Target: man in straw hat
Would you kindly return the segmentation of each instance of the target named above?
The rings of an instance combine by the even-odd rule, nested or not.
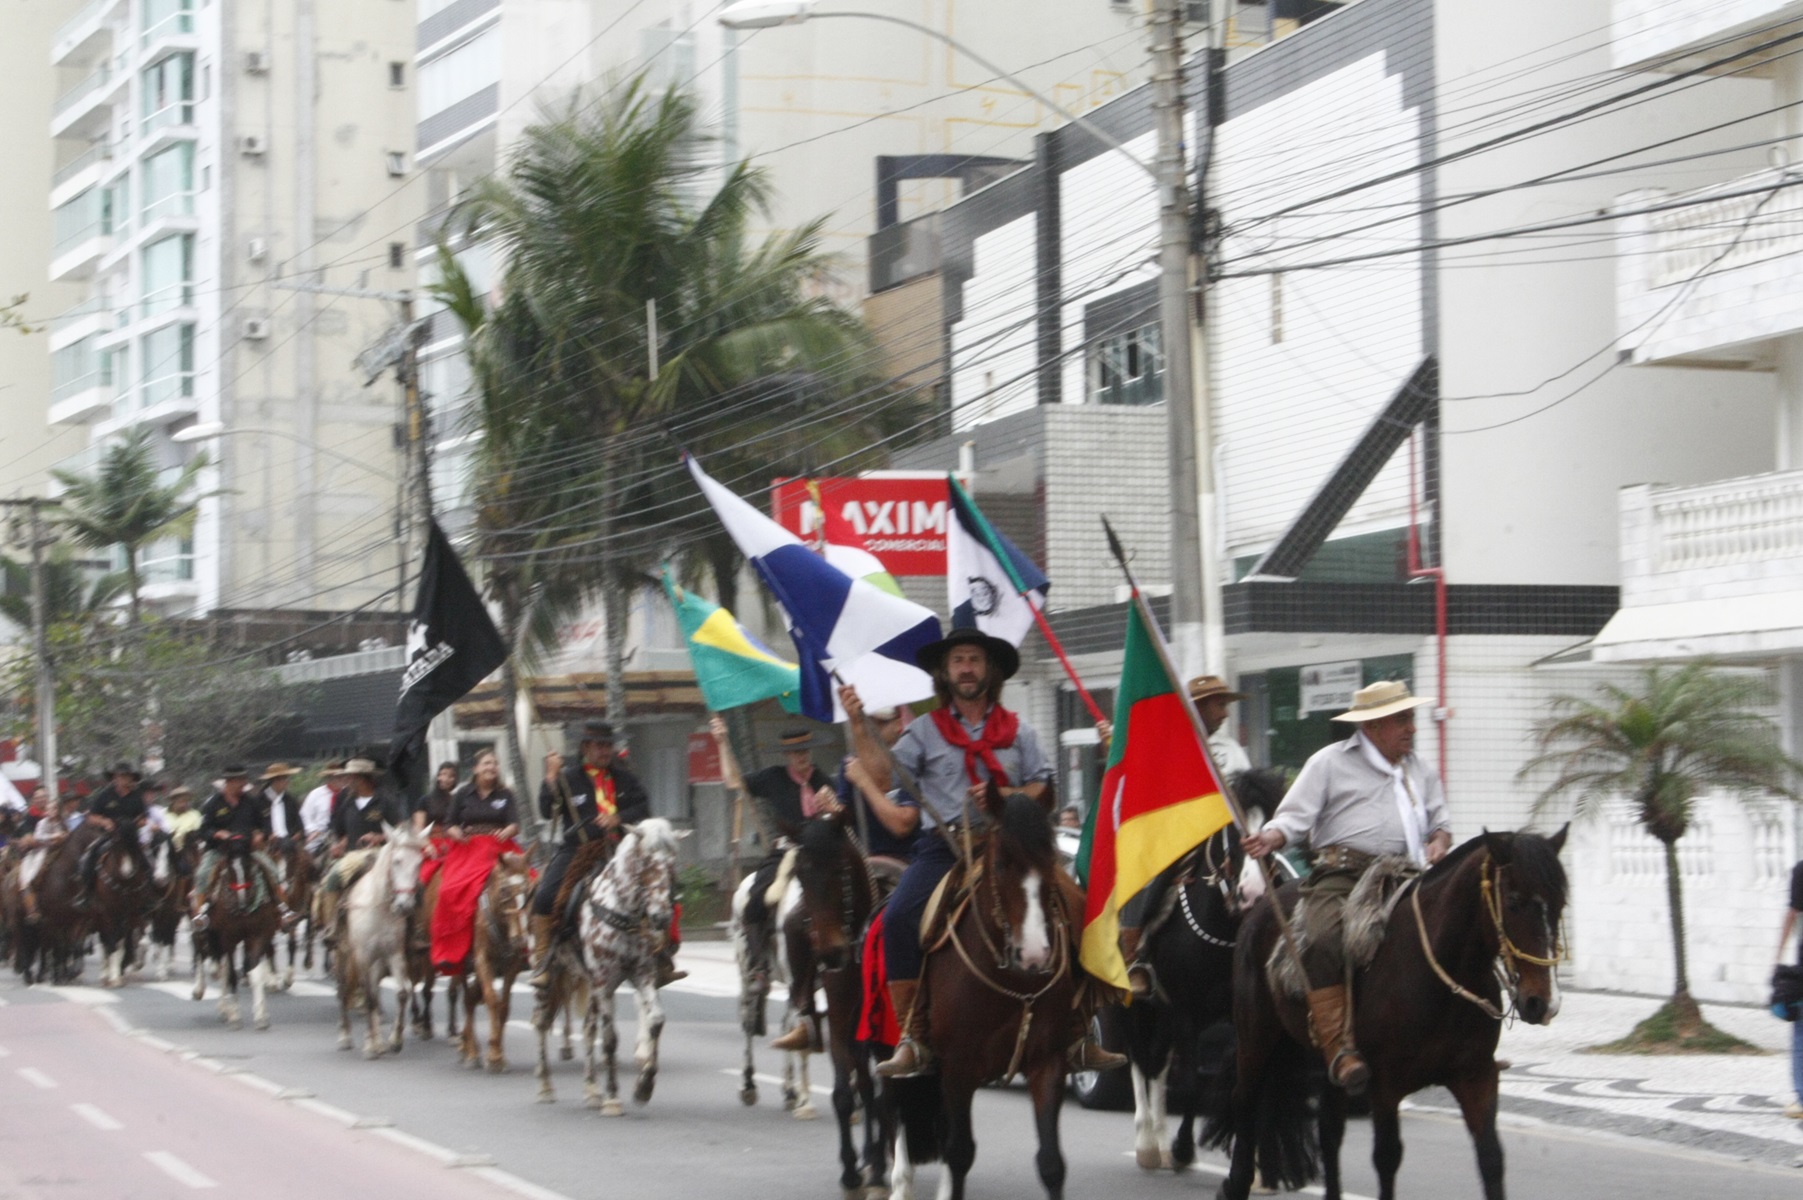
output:
[[[1157,986],[1150,963],[1142,956],[1150,933],[1156,932],[1169,912],[1166,903],[1171,883],[1189,868],[1187,860],[1182,858],[1155,877],[1121,912],[1120,942],[1131,991],[1136,999],[1149,998]],[[1231,785],[1236,778],[1252,768],[1248,755],[1226,726],[1230,704],[1246,699],[1245,694],[1232,690],[1220,676],[1204,675],[1190,679],[1187,689],[1203,722],[1211,755],[1222,780]]]
[[[1311,756],[1270,821],[1243,846],[1256,859],[1288,846],[1310,851],[1311,872],[1304,884],[1302,966],[1308,978],[1309,1034],[1327,1061],[1330,1080],[1354,1095],[1363,1091],[1370,1072],[1356,1048],[1351,1021],[1350,968],[1343,951],[1343,912],[1346,899],[1365,870],[1381,856],[1405,856],[1421,867],[1440,861],[1452,845],[1451,825],[1438,773],[1413,752],[1417,709],[1435,701],[1413,696],[1405,682],[1387,680],[1357,690],[1350,709],[1332,719],[1353,725],[1356,731],[1343,742],[1331,744]]]
[[[300,815],[309,850],[317,855],[324,846],[329,835],[331,819],[339,796],[344,788],[344,759],[335,759],[325,763],[320,783],[309,792],[301,804]]]
[[[294,921],[275,865],[260,849],[269,827],[259,798],[248,793],[249,771],[243,766],[229,765],[221,769],[221,786],[201,806],[201,823],[196,834],[205,849],[196,871],[192,895],[191,927],[196,933],[208,929],[214,879],[227,858],[248,855],[277,901],[284,927]]]
[[[916,663],[932,676],[941,707],[907,727],[892,749],[893,758],[919,782],[922,832],[916,852],[889,901],[885,921],[884,963],[891,1003],[902,1024],[903,1038],[894,1055],[876,1070],[885,1077],[906,1077],[933,1069],[926,1043],[928,999],[918,994],[922,960],[918,925],[929,897],[956,861],[947,831],[968,821],[976,829],[985,820],[974,801],[992,781],[1003,791],[1045,800],[1054,771],[1033,729],[1016,714],[1000,706],[1003,685],[1019,668],[1019,653],[1011,643],[971,628],[955,628],[944,638],[919,649]],[[864,770],[880,791],[893,786],[890,754],[875,744],[860,717],[864,708],[853,687],[840,691],[842,705],[852,721],[855,747]],[[1107,1052],[1073,1027],[1072,1056],[1073,1069],[1106,1069],[1125,1065],[1125,1058]],[[1079,915],[1082,907],[1074,881],[1059,881],[1068,888]]]
[[[281,761],[269,765],[258,779],[263,786],[258,797],[271,838],[279,839],[301,836],[304,828],[301,812],[301,800],[289,792],[292,778],[301,773],[301,769]]]
[[[340,777],[348,782],[332,810],[328,830],[336,860],[325,873],[314,896],[313,928],[319,929],[328,946],[335,944],[337,911],[342,892],[352,886],[372,862],[389,829],[403,824],[408,818],[399,802],[378,795],[377,784],[380,768],[368,758],[352,758],[345,763]]]

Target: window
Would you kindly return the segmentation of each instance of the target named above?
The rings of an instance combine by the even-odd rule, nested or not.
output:
[[[141,344],[141,366],[142,378],[140,405],[147,409],[194,395],[194,326],[187,324],[178,324],[155,330],[143,337]]]
[[[141,6],[143,35],[142,44],[147,46],[155,39],[173,34],[194,33],[193,0],[142,0]]]
[[[421,120],[440,112],[498,82],[500,77],[500,39],[498,29],[491,28],[478,36],[420,67],[418,78],[418,114]]]
[[[405,265],[405,244],[400,242],[390,242],[388,246],[388,264],[391,269],[403,269]]]
[[[101,358],[93,351],[93,338],[85,338],[52,353],[52,401],[56,402],[88,389],[102,385]]]
[[[1163,371],[1159,325],[1148,324],[1101,337],[1092,342],[1090,352],[1090,388],[1092,401],[1099,404],[1144,405],[1162,402],[1164,398],[1162,383]]]
[[[168,125],[187,125],[193,123],[194,56],[190,52],[167,56],[142,73],[142,129],[146,134]]]
[[[99,236],[107,231],[103,215],[105,210],[104,191],[90,188],[57,208],[53,214],[53,253],[60,253],[91,237]]]
[[[399,61],[391,61],[388,65],[388,71],[389,87],[394,88],[404,88],[406,81],[406,63]]]
[[[166,216],[189,215],[194,212],[194,143],[180,142],[161,152],[144,160],[142,168],[143,179],[142,220],[147,223]]]
[[[192,303],[193,235],[182,235],[162,239],[144,248],[141,261],[142,297],[141,316],[148,318]]]

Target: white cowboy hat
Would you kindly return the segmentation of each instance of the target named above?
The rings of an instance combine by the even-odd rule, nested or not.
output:
[[[1436,703],[1435,699],[1411,696],[1408,683],[1400,681],[1382,681],[1365,686],[1354,693],[1352,706],[1345,712],[1332,717],[1334,721],[1353,723],[1369,722],[1410,709]]]

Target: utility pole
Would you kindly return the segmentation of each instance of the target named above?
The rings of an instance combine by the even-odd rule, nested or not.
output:
[[[53,798],[58,795],[54,673],[47,636],[48,610],[45,551],[52,543],[43,514],[43,508],[58,502],[35,497],[21,500],[0,500],[0,505],[28,508],[31,594],[30,603],[35,673],[37,740],[36,754],[40,764],[40,781]]]
[[[1179,670],[1187,677],[1205,670],[1220,672],[1226,667],[1218,558],[1213,543],[1215,500],[1206,326],[1207,270],[1192,272],[1192,214],[1195,209],[1186,175],[1182,26],[1183,0],[1152,0],[1152,104],[1158,145],[1154,165],[1160,209],[1159,305],[1166,405],[1169,424],[1172,504],[1171,535],[1171,640]]]

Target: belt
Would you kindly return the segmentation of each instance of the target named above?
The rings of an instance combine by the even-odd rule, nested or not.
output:
[[[1333,845],[1320,848],[1314,852],[1311,861],[1313,869],[1318,872],[1339,871],[1348,871],[1362,874],[1379,857],[1342,845]]]

